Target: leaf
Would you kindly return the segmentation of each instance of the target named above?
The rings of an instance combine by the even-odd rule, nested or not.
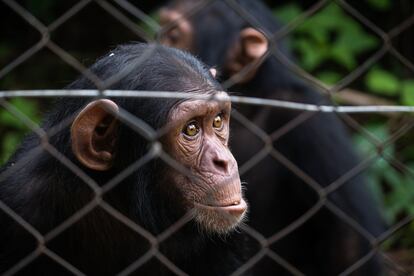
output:
[[[274,11],[274,15],[281,21],[285,23],[287,23],[289,22],[298,16],[302,13],[302,10],[299,5],[292,3],[293,4],[288,4],[279,8],[278,9]]]
[[[40,118],[38,114],[38,108],[36,103],[32,101],[26,99],[20,98],[15,98],[9,101],[11,105],[12,105],[22,113],[35,122],[39,122]],[[27,126],[17,117],[8,111],[0,108],[0,122],[4,125],[23,130],[27,129]]]
[[[318,74],[317,73],[317,78],[323,82],[330,85],[334,85],[335,84],[343,78],[343,75],[340,74],[336,72],[330,71],[325,71]]]
[[[0,163],[1,165],[5,163],[10,157],[14,152],[21,141],[22,137],[22,135],[21,135],[16,132],[10,132],[5,135],[2,140],[2,149],[0,157]]]
[[[295,29],[293,34],[294,40],[292,44],[294,49],[301,54],[299,60],[301,65],[304,69],[312,71],[325,62],[336,63],[349,70],[354,69],[357,65],[358,55],[377,46],[379,40],[374,36],[364,31],[361,25],[355,22],[355,20],[344,12],[337,4],[331,3],[323,9],[306,20]]]
[[[345,20],[349,20],[345,14],[339,6],[333,3],[331,3],[324,8],[324,9],[308,18],[303,24],[299,26],[298,30],[305,32],[314,32],[315,30],[324,29],[330,31],[337,29],[343,24],[342,21]],[[331,19],[335,18],[335,20]]]
[[[301,64],[300,64],[304,69],[309,71],[313,70],[319,65],[322,63],[326,56],[326,51],[322,51],[319,49],[323,47],[321,47],[317,48],[315,44],[310,43],[305,39],[297,39],[296,41],[292,42],[292,44],[299,53],[299,55],[301,58]]]
[[[367,2],[371,4],[371,6],[379,10],[387,10],[391,5],[391,0],[366,0]]]
[[[357,65],[357,60],[356,62],[355,55],[346,47],[334,47],[329,55],[339,64],[345,67],[349,70],[350,70],[354,69]]]
[[[401,99],[403,104],[406,105],[414,106],[414,80],[407,80],[403,81],[401,90],[402,94],[401,96],[403,98]]]
[[[389,131],[387,127],[382,123],[373,123],[366,125],[363,127],[377,139],[380,141],[387,141],[390,137]],[[376,151],[376,146],[369,140],[363,135],[356,135],[355,137],[355,141],[357,145],[358,148],[363,152],[371,153],[375,151]],[[392,144],[388,146],[384,149],[384,153],[385,153],[391,156],[394,156],[394,145]]]
[[[20,129],[24,128],[24,124],[12,114],[5,110],[1,110],[0,113],[0,123],[3,125],[11,127]]]
[[[363,30],[360,26],[353,22],[351,23],[342,25],[340,30],[338,30],[338,37],[334,44],[335,47],[345,47],[351,52],[356,55],[365,52],[374,48],[379,44],[378,38],[363,31]]]
[[[399,81],[394,75],[387,71],[380,69],[371,69],[366,76],[365,81],[367,88],[371,91],[378,94],[389,96],[393,96],[397,95],[400,85]]]

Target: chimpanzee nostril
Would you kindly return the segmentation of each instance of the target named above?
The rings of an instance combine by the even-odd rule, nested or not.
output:
[[[227,172],[228,166],[228,162],[224,160],[218,159],[214,159],[213,162],[216,168],[224,172]]]

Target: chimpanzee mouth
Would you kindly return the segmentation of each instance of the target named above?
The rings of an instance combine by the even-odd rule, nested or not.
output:
[[[241,200],[235,200],[231,202],[233,203],[227,204],[216,204],[208,203],[208,204],[196,202],[195,201],[194,205],[201,208],[206,209],[213,211],[219,211],[233,214],[234,215],[241,215],[245,212],[247,208],[247,204],[243,198],[239,199]]]
[[[241,201],[242,200],[236,200],[229,204],[213,204],[209,203],[205,204],[200,204],[203,205],[210,207],[227,207],[240,205]]]

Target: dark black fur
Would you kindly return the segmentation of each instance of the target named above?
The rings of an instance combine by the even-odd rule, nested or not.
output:
[[[345,222],[323,207],[303,225],[271,246],[280,255],[304,273],[308,275],[334,275],[343,271],[367,253],[371,248],[367,241]],[[357,165],[359,161],[352,147],[349,136],[336,114],[313,114],[273,142],[273,146],[288,160],[318,183],[321,187],[326,187]],[[269,155],[240,177],[247,182],[247,198],[251,204],[250,225],[268,237],[284,228],[315,205],[320,198],[315,190],[296,174],[279,161]],[[196,55],[209,65],[223,69],[223,79],[229,78],[223,68],[229,50],[237,39],[239,31],[251,25],[222,1],[216,1],[190,18],[194,27]],[[246,84],[233,86],[229,90],[241,92],[245,96],[249,96],[317,104],[331,104],[328,100],[297,77],[275,58],[271,56],[262,64],[254,78]],[[342,186],[328,197],[331,202],[355,220],[373,236],[377,236],[385,230],[385,224],[362,176],[358,175],[349,180]],[[281,129],[303,113],[276,108],[240,106],[236,108],[257,126],[269,134]],[[264,148],[265,144],[256,134],[233,119],[231,147],[240,167]],[[252,17],[265,33],[273,34],[282,27],[275,19],[270,10],[257,0],[240,0],[236,2]],[[266,274],[280,275],[287,271],[265,259],[262,264],[256,266],[256,275]],[[375,259],[356,271],[361,275],[379,275],[381,268],[379,260]],[[277,45],[285,57],[293,59],[282,43],[278,40]],[[189,1],[174,1],[172,4],[183,3],[188,6]]]
[[[22,145],[8,163],[0,170],[0,199],[41,233],[46,234],[94,199],[94,193],[78,176],[45,150],[32,151],[41,144],[39,138],[32,133],[24,141]],[[101,208],[97,207],[45,245],[87,275],[112,275],[121,271],[151,249],[150,242],[117,220]],[[216,91],[221,89],[202,64],[190,55],[177,50],[159,46],[144,60],[140,59],[151,46],[143,44],[120,46],[93,65],[91,69],[98,77],[104,80],[124,70],[129,70],[126,76],[109,88],[124,90],[171,91]],[[105,195],[104,199],[119,211],[156,236],[184,214],[178,203],[165,194],[171,193],[168,180],[162,177],[165,166],[161,161],[155,160],[143,166]],[[227,238],[203,235],[192,222],[157,246],[167,257],[182,270],[192,275],[225,275],[235,270],[244,260],[243,237],[236,233]],[[71,151],[70,128],[68,124],[61,126],[63,120],[72,117],[92,99],[83,98],[66,98],[58,100],[55,107],[45,118],[42,127],[46,132],[53,131],[49,138],[52,146],[102,186],[147,152],[152,144],[127,126],[120,124],[118,140],[118,152],[113,168],[106,172],[98,172],[86,169],[79,164]],[[19,261],[36,249],[36,241],[31,235],[1,210],[0,215],[0,273],[8,270]],[[157,129],[164,125],[168,113],[177,100],[169,100],[134,98],[118,98],[113,100],[122,108]],[[45,255],[41,255],[19,272],[24,275],[61,275],[68,272]],[[135,272],[140,275],[168,275],[172,272],[154,258]],[[67,87],[71,89],[95,89],[94,85],[83,76]],[[62,128],[58,132],[52,130],[56,127]]]

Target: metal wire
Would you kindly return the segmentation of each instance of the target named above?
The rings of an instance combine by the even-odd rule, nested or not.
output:
[[[16,212],[0,200],[0,210],[12,218],[37,240],[38,247],[6,271],[4,275],[15,275],[43,254],[73,274],[84,275],[84,273],[48,247],[47,243],[98,207],[149,242],[151,249],[118,274],[129,275],[154,257],[175,275],[188,275],[158,250],[158,244],[170,237],[192,219],[191,211],[156,237],[105,201],[103,195],[117,186],[126,178],[153,159],[160,158],[170,166],[184,174],[192,177],[191,173],[165,151],[158,139],[162,131],[153,129],[142,120],[121,109],[119,115],[120,120],[133,130],[152,142],[152,146],[146,154],[104,185],[100,186],[76,165],[49,143],[49,139],[61,130],[70,126],[73,118],[68,118],[46,132],[30,119],[11,105],[7,100],[18,97],[42,98],[55,97],[123,97],[144,98],[195,99],[220,101],[229,100],[239,104],[302,111],[300,115],[272,133],[266,133],[239,112],[234,111],[232,117],[263,142],[264,148],[240,166],[240,175],[245,174],[266,157],[271,157],[293,173],[318,194],[318,201],[301,216],[269,237],[265,237],[259,232],[247,225],[242,225],[242,231],[254,239],[261,245],[261,249],[250,259],[231,274],[242,275],[264,258],[268,258],[282,267],[293,275],[305,275],[301,271],[269,247],[306,223],[324,207],[354,230],[372,245],[372,250],[344,270],[340,275],[349,275],[368,262],[379,250],[378,245],[388,239],[405,226],[414,221],[414,216],[404,218],[379,237],[375,237],[369,233],[355,220],[328,199],[328,195],[339,189],[350,179],[365,171],[372,163],[381,158],[414,176],[414,172],[394,157],[386,154],[384,150],[414,127],[414,120],[409,120],[396,131],[385,142],[378,139],[348,114],[363,113],[377,114],[386,113],[414,113],[414,106],[382,105],[348,106],[342,105],[310,104],[252,97],[232,96],[225,98],[179,92],[106,90],[114,83],[120,80],[134,68],[127,68],[106,80],[101,80],[74,57],[51,40],[51,32],[59,32],[59,27],[87,7],[90,3],[95,2],[104,10],[144,41],[152,41],[145,31],[123,13],[124,11],[144,22],[155,32],[164,31],[172,26],[161,27],[150,17],[127,0],[116,0],[118,7],[105,0],[84,0],[80,1],[49,25],[45,25],[17,2],[13,0],[1,0],[18,17],[22,18],[35,30],[40,33],[41,39],[13,61],[0,69],[0,79],[22,65],[31,57],[44,48],[48,48],[63,61],[93,82],[97,89],[93,90],[22,90],[0,91],[0,106],[17,118],[38,136],[42,143],[12,166],[0,174],[0,181],[10,177],[29,162],[35,160],[41,151],[46,151],[83,181],[94,193],[93,199],[49,232],[42,234]],[[315,113],[335,113],[348,125],[369,141],[379,151],[372,153],[325,188],[272,146],[276,141],[300,125],[313,117]],[[391,39],[399,35],[408,28],[414,25],[414,15],[388,32],[382,30],[344,0],[336,0],[335,3],[354,18],[358,22],[369,29],[381,38],[383,42],[382,47],[355,70],[350,73],[332,87],[328,87],[288,59],[277,47],[273,47],[282,38],[292,33],[298,26],[328,5],[332,1],[319,1],[275,34],[264,30],[271,46],[263,59],[273,56],[286,68],[320,90],[331,95],[338,93],[364,74],[370,67],[386,54],[391,54],[410,70],[414,72],[414,65],[392,45]],[[251,25],[260,29],[260,25],[257,19],[235,1],[227,0],[226,5]],[[198,12],[216,1],[204,1],[184,13],[183,17],[196,16]],[[387,257],[387,266],[398,275],[408,275],[407,271]],[[251,67],[247,67],[238,75],[222,83],[225,88],[230,87],[244,74],[248,73]],[[150,58],[156,46],[153,46],[140,57],[140,63]]]

